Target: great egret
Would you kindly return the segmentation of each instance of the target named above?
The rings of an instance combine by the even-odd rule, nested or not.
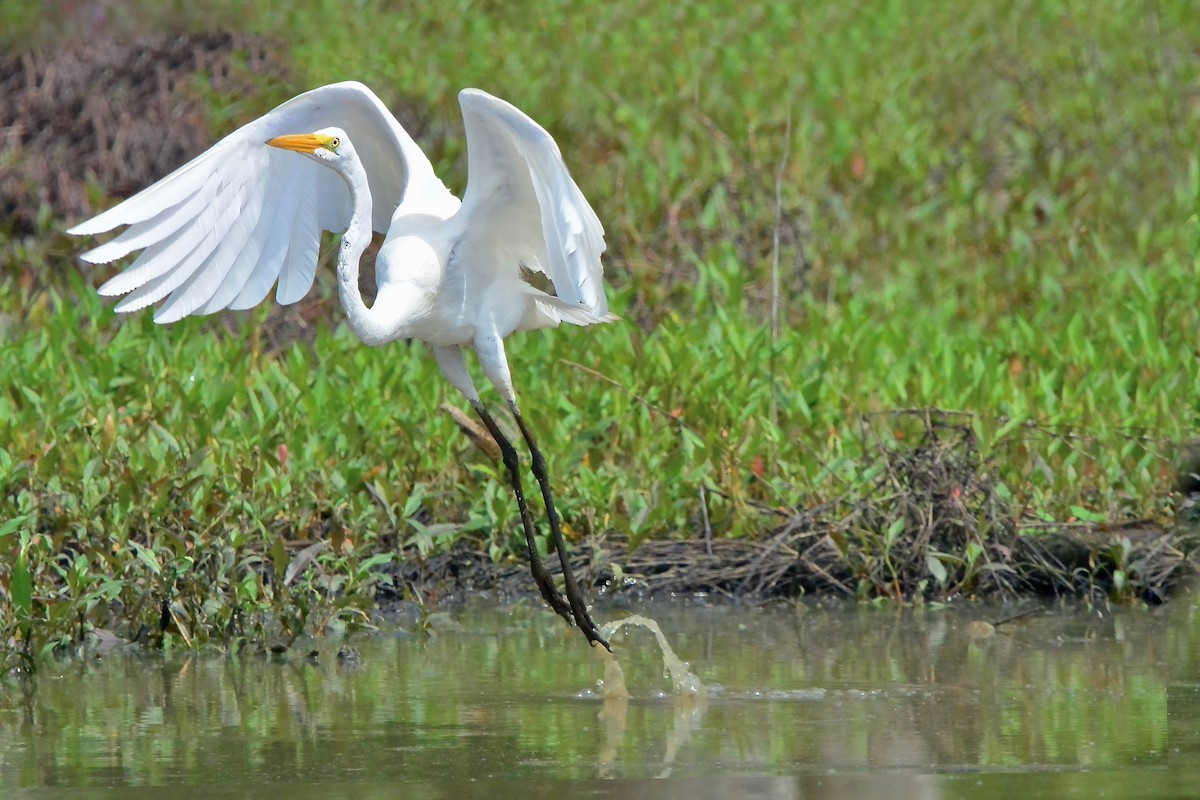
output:
[[[542,127],[509,103],[472,88],[458,94],[467,136],[469,181],[462,202],[438,179],[428,158],[370,88],[356,82],[342,82],[303,93],[229,135],[200,156],[116,206],[68,230],[72,235],[96,234],[129,224],[121,234],[81,256],[88,263],[107,263],[145,247],[133,264],[99,288],[102,295],[125,295],[115,310],[129,313],[167,298],[155,314],[155,322],[169,323],[190,315],[256,306],[278,280],[276,299],[284,305],[300,300],[313,284],[321,230],[343,231],[337,262],[338,291],[352,330],[369,346],[413,337],[428,342],[445,377],[464,394],[499,445],[518,504],[534,578],[544,600],[567,621],[577,623],[589,641],[608,647],[590,616],[569,563],[544,458],[519,409],[502,340],[513,331],[611,321],[602,283],[603,227],[568,172],[555,141]],[[466,367],[463,347],[474,347],[484,374],[507,403],[528,446],[564,575],[565,601],[537,552],[533,518],[524,499],[517,452],[484,406]],[[377,299],[366,307],[358,286],[360,256],[371,241],[372,230],[387,233],[376,262]],[[524,281],[524,270],[542,271],[553,283],[554,296]]]

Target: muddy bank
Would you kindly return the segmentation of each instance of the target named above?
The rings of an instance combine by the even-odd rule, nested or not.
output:
[[[571,557],[572,567],[601,603],[606,598],[701,594],[753,602],[810,595],[852,597],[859,595],[859,577],[847,565],[827,533],[784,530],[757,540],[688,540],[644,542],[630,553],[627,542],[611,538],[576,544]],[[1097,525],[1070,526],[1021,536],[1009,543],[1006,564],[986,564],[988,573],[1005,572],[1009,580],[985,580],[972,589],[917,591],[918,587],[898,585],[900,598],[950,599],[959,596],[975,598],[1066,597],[1097,601],[1125,597],[1155,604],[1165,601],[1179,583],[1197,571],[1193,555],[1200,546],[1200,526],[1186,525],[1165,529],[1138,523],[1114,528]],[[458,603],[474,592],[488,591],[507,596],[535,595],[528,569],[524,563],[497,565],[483,552],[465,545],[423,561],[411,553],[391,572],[396,583],[380,590],[376,599],[385,606],[405,598],[405,591],[415,590],[432,602]],[[1114,577],[1121,554],[1136,567],[1120,587]],[[556,558],[546,560],[552,574],[562,574]]]
[[[1200,548],[1200,506],[1182,483],[1179,519],[1168,526],[1153,520],[1094,523],[1076,521],[1050,522],[1028,517],[1017,492],[1002,483],[999,465],[979,452],[970,414],[919,408],[872,416],[886,420],[887,435],[865,434],[861,473],[877,476],[833,501],[791,512],[761,508],[781,520],[771,531],[753,539],[722,539],[704,535],[703,524],[692,538],[644,541],[632,550],[623,538],[599,537],[573,545],[572,567],[598,594],[703,594],[754,601],[804,595],[933,600],[961,597],[1004,598],[1030,596],[1163,602],[1179,582],[1196,571],[1196,554]],[[379,598],[386,603],[414,589],[432,598],[455,597],[476,590],[527,594],[532,586],[525,564],[495,566],[485,554],[464,543],[453,550],[423,561],[411,552],[393,572],[395,583]],[[555,557],[546,560],[552,572],[561,570]]]

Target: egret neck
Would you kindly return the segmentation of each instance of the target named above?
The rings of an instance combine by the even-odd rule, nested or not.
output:
[[[360,260],[372,238],[372,200],[366,173],[359,158],[350,158],[338,165],[337,172],[346,183],[352,199],[352,214],[348,226],[341,239],[337,264],[337,273],[339,294],[351,327],[357,336],[369,345],[380,345],[395,338],[395,318],[389,321],[378,304],[368,308],[363,300],[359,285]]]

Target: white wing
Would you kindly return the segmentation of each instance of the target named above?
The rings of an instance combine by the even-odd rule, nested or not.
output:
[[[117,306],[117,311],[133,311],[170,297],[155,315],[156,322],[171,322],[193,313],[211,313],[223,308],[246,309],[262,301],[278,279],[277,301],[285,304],[299,301],[313,284],[321,230],[342,231],[349,225],[351,205],[348,189],[336,173],[308,159],[265,145],[266,140],[280,135],[310,132],[335,125],[347,132],[367,172],[373,204],[372,226],[384,233],[405,193],[408,176],[420,181],[436,180],[423,154],[376,95],[359,82],[344,82],[319,88],[297,96],[231,134],[181,168],[118,205],[67,231],[77,235],[101,233],[123,224],[131,226],[115,238],[81,256],[90,263],[107,263],[145,247],[134,263],[99,289],[103,295],[127,295]]]
[[[544,272],[552,281],[558,298],[599,318],[608,314],[602,279],[601,254],[605,248],[601,223],[567,170],[555,141],[543,128],[511,104],[476,89],[464,89],[459,95],[468,145],[468,183],[459,214],[463,215],[467,237],[484,237],[495,246],[510,253],[528,267]]]

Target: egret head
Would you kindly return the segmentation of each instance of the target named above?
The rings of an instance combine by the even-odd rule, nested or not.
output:
[[[353,149],[344,131],[339,128],[326,128],[313,133],[284,135],[268,140],[266,144],[278,148],[297,152],[327,165],[336,167],[352,155]]]

